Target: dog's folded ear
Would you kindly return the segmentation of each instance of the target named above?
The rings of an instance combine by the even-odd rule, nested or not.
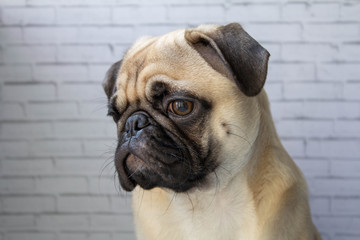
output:
[[[270,55],[266,49],[264,48],[255,40],[237,23],[232,23],[225,26],[200,26],[198,29],[185,30],[185,38],[213,68],[228,77],[233,78],[237,85],[246,96],[255,96],[260,92],[264,85],[267,73],[268,61]]]
[[[116,80],[118,76],[118,72],[119,72],[121,66],[122,60],[120,60],[112,65],[108,71],[107,70],[106,76],[102,83],[103,87],[108,99],[109,100],[116,90]]]

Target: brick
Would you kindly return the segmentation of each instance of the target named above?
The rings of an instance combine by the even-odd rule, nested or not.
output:
[[[165,2],[168,3],[179,5],[200,4],[216,4],[223,3],[223,0],[169,0]],[[164,0],[154,0],[150,2],[142,0],[140,0],[140,3],[145,5],[146,6],[152,4],[163,4],[164,2]]]
[[[317,74],[319,80],[332,81],[337,81],[354,80],[358,80],[360,79],[359,74],[360,76],[360,64],[358,63],[346,63],[342,64],[327,63],[323,64],[319,64]]]
[[[82,158],[80,159],[59,159],[55,160],[55,165],[54,169],[55,173],[62,175],[90,176],[100,176],[103,168],[105,164],[104,161],[97,159],[99,158],[93,159],[88,158],[84,159]]]
[[[195,6],[197,5],[189,6],[181,6],[177,5],[179,6],[173,6],[169,7],[168,12],[168,18],[170,22],[188,22],[189,19],[191,19],[191,23],[200,23],[202,24],[207,23],[220,22],[224,22],[225,18],[225,12],[223,7],[219,5],[220,6],[211,5],[207,6],[205,11],[204,6]]]
[[[230,8],[228,8],[225,14],[226,18],[226,21],[231,22],[253,22],[274,21],[279,21],[280,19],[280,7],[276,5],[265,4],[259,5],[261,4],[255,5],[250,4],[248,5],[237,5],[233,6]]]
[[[300,157],[304,156],[305,150],[305,146],[303,140],[296,140],[286,139],[282,139],[282,143],[287,151],[290,155],[290,156],[295,157]]]
[[[27,81],[32,80],[32,70],[30,66],[24,65],[7,65],[3,66],[0,66],[0,79],[4,81],[12,81],[10,82],[19,81]]]
[[[98,239],[105,240],[109,240],[113,239],[110,234],[104,233],[61,233],[58,239],[59,240],[100,240]],[[119,239],[124,240],[123,238],[116,238],[114,239]]]
[[[33,228],[35,227],[35,223],[34,216],[32,215],[23,215],[25,214],[17,215],[13,215],[8,214],[4,215],[0,215],[0,229],[6,229],[17,230]]]
[[[113,139],[116,139],[117,137],[117,126],[109,116],[108,118],[108,123],[106,124],[106,128],[107,136]]]
[[[37,225],[39,229],[44,230],[73,230],[88,229],[89,221],[87,216],[86,215],[64,214],[41,214],[43,215],[36,216],[36,225]]]
[[[113,212],[117,213],[130,215],[132,212],[132,201],[131,196],[126,197],[122,197],[116,196],[115,197],[111,197],[111,204]]]
[[[53,240],[57,239],[55,233],[41,232],[37,232],[32,231],[28,232],[16,232],[8,233],[6,234],[7,240]]]
[[[346,102],[338,102],[330,101],[332,102],[317,101],[319,102],[311,101],[306,101],[303,106],[303,110],[301,116],[309,118],[313,118],[342,119],[354,119],[360,117],[360,103]]]
[[[26,0],[0,0],[0,5],[3,6],[25,6],[26,4]]]
[[[263,24],[257,23],[251,23],[249,24],[243,24],[244,29],[255,39],[260,42],[263,41],[275,41],[279,42],[288,41],[300,41],[302,37],[302,30],[300,24],[288,23],[261,23]]]
[[[128,45],[115,45],[113,48],[113,52],[115,61],[122,59],[126,52],[129,47]]]
[[[329,157],[352,158],[356,158],[360,153],[360,141],[352,140],[344,140],[338,139],[340,140],[309,140],[307,143],[307,147],[306,152],[308,156],[317,157]]]
[[[360,18],[358,13],[360,12],[360,5],[358,2],[354,1],[353,3],[349,2],[348,4],[343,4],[341,8],[341,19],[344,20],[356,21],[360,21]]]
[[[329,176],[330,172],[329,167],[329,162],[325,160],[309,159],[295,159],[296,162],[299,167],[307,178],[317,177],[321,176],[324,177]]]
[[[315,67],[313,64],[307,63],[271,63],[269,66],[267,79],[269,80],[267,81],[279,80],[292,81],[296,80],[307,81],[311,81],[315,79]]]
[[[165,6],[157,5],[154,6],[151,5],[147,6],[129,6],[117,7],[112,9],[112,15],[113,15],[112,19],[113,23],[120,24],[129,24],[144,23],[148,24],[153,23],[162,23],[166,22],[166,10],[167,10]]]
[[[33,159],[19,160],[14,159],[10,160],[3,160],[1,164],[2,168],[2,175],[7,176],[36,176],[47,175],[52,174],[53,170],[53,165],[51,159],[40,159],[42,160]]]
[[[359,43],[355,44],[351,43],[352,44],[346,44],[346,43],[342,45],[340,49],[341,57],[344,61],[359,61],[360,59],[360,45]]]
[[[76,193],[76,194],[83,193],[87,193],[88,191],[88,184],[85,178],[79,177],[70,177],[66,176],[68,177],[45,177],[37,178],[36,181],[36,192],[45,194],[48,193],[59,193],[63,194]]]
[[[359,229],[358,227],[360,223],[360,218],[358,217],[350,217],[328,216],[323,216],[318,218],[318,220],[316,224],[321,232],[331,233],[346,234],[355,233],[359,233]]]
[[[335,21],[339,19],[339,4],[335,3],[315,3],[311,4],[301,3],[287,3],[283,8],[283,18],[287,21],[324,21],[328,22]],[[323,10],[326,9],[326,11]]]
[[[103,43],[107,44],[112,43],[131,43],[135,40],[134,35],[134,29],[130,27],[84,27],[80,28],[78,33],[78,37],[75,42],[90,43]]]
[[[101,168],[100,169],[97,177],[94,177],[89,179],[90,189],[90,193],[94,194],[109,195],[113,195],[118,196],[118,195],[120,191],[120,187],[118,182],[118,178],[115,176],[114,171],[114,163],[111,162],[109,166],[108,165],[109,170],[111,168],[113,173],[111,175],[107,176],[105,171],[107,170],[106,168],[103,172]],[[112,203],[112,209],[114,209],[113,202]]]
[[[48,62],[54,62],[56,59],[56,50],[54,46],[9,46],[5,49],[4,53],[4,57],[6,62],[11,63],[27,63]]]
[[[334,135],[333,130],[333,122],[331,121],[323,121],[315,120],[317,121],[301,120],[282,120],[277,124],[278,134],[282,137],[330,137]]]
[[[314,179],[310,185],[311,192],[316,195],[340,196],[360,196],[359,191],[360,193],[360,180],[358,179],[341,179],[329,178],[325,178],[323,179]]]
[[[47,102],[42,102],[44,103],[29,103],[26,108],[27,116],[32,119],[56,119],[58,120],[63,119],[67,119],[71,118],[72,119],[78,116],[78,111],[76,103],[69,103],[55,102],[51,103]]]
[[[281,58],[281,45],[276,43],[264,42],[261,44],[270,54],[270,61],[280,60]]]
[[[45,81],[84,81],[88,80],[87,67],[83,65],[54,65],[50,64],[52,65],[37,65],[35,68],[35,76],[36,80]]]
[[[5,139],[27,139],[42,138],[49,137],[53,135],[52,126],[50,123],[31,123],[28,122],[24,123],[4,123],[0,124],[0,138]]]
[[[344,95],[345,99],[354,100],[360,100],[360,93],[359,95],[360,89],[360,83],[347,83],[349,84],[345,84],[344,91]]]
[[[76,137],[87,138],[102,137],[106,137],[106,130],[104,122],[97,122],[99,121],[94,122],[82,121],[72,122],[66,121],[68,122],[58,122],[54,124],[55,134],[56,136],[61,137]]]
[[[282,58],[286,61],[315,61],[313,60],[330,61],[336,59],[337,55],[337,49],[329,44],[322,44],[297,43],[287,43],[282,46]]]
[[[360,198],[334,198],[332,201],[331,207],[333,213],[335,213],[343,215],[359,215],[360,213]]]
[[[303,116],[303,111],[304,107],[302,102],[275,102],[274,101],[270,103],[271,111],[273,117],[275,121],[279,121],[281,119],[285,118],[289,118],[293,119],[294,118],[298,118]]]
[[[331,210],[330,211],[331,206],[330,203],[330,199],[328,198],[310,198],[309,202],[310,204],[311,212],[314,214],[329,214]]]
[[[90,63],[97,62],[113,62],[114,60],[112,56],[111,48],[109,46],[103,45],[64,45],[66,46],[61,46],[59,47],[59,51],[58,58],[60,62],[92,62]]]
[[[55,43],[65,43],[78,42],[79,40],[78,29],[73,27],[26,27],[24,30],[24,38],[25,42],[30,43],[39,43],[43,44],[48,43],[52,44]]]
[[[357,40],[359,37],[359,29],[357,24],[351,23],[314,23],[310,24],[304,24],[304,39],[307,40],[322,41],[325,39],[328,41],[342,40],[344,41],[353,40]]]
[[[13,197],[3,197],[3,201],[4,209],[6,213],[38,213],[51,212],[55,211],[55,199],[51,197],[45,196],[15,196]]]
[[[89,67],[89,79],[92,80],[99,82],[101,82],[105,79],[106,73],[110,68],[111,66],[111,64],[91,64]]]
[[[56,0],[28,0],[28,5],[33,6],[46,6],[50,5],[51,6],[55,5],[66,6],[83,6],[85,7],[89,5],[113,5],[118,3],[118,0],[103,0],[100,2],[96,0],[60,0],[62,1]],[[121,3],[124,4],[128,4],[136,2],[133,0],[122,0]]]
[[[17,27],[0,27],[0,43],[19,43],[23,42],[23,36],[21,28]]]
[[[131,240],[136,239],[135,234],[136,233],[118,233],[114,234],[114,239],[129,240]]]
[[[24,111],[21,105],[20,104],[6,103],[0,103],[0,120],[19,120],[24,118]]]
[[[105,24],[109,24],[111,19],[111,13],[110,8],[97,7],[95,8],[73,7],[68,7],[64,8],[58,8],[57,11],[57,24],[74,24],[78,25],[89,24],[94,25]]]
[[[284,97],[287,99],[336,99],[340,98],[340,93],[339,88],[336,84],[330,83],[291,83],[289,84],[285,84],[284,87]]]
[[[110,150],[111,153],[116,150],[115,149],[117,144],[117,139],[111,139],[105,140],[88,140],[84,142],[84,147],[85,155],[89,156],[106,158],[109,155],[107,154]]]
[[[343,235],[338,235],[334,236],[336,237],[336,240],[358,240],[360,236],[360,234],[351,235],[345,234]]]
[[[3,100],[12,101],[44,101],[53,100],[56,98],[55,93],[55,86],[54,86],[50,84],[18,84],[14,85],[7,85],[3,86],[3,94],[2,98]]]
[[[25,141],[0,141],[0,156],[13,157],[24,157],[29,155],[29,146],[27,142]]]
[[[0,178],[0,192],[3,194],[30,194],[34,192],[35,188],[35,184],[34,179],[30,178]]]
[[[356,137],[360,136],[360,121],[336,121],[335,124],[334,129],[336,136],[343,137]]]
[[[99,103],[95,103],[91,102],[93,103],[80,103],[79,107],[80,111],[80,116],[87,119],[95,119],[108,120],[108,118],[106,118],[107,112],[107,107],[105,103],[101,104]]]
[[[64,212],[78,213],[83,212],[91,212],[95,213],[104,212],[109,212],[110,208],[110,205],[109,200],[107,197],[97,196],[63,196],[58,198],[58,207],[59,211]]]
[[[20,24],[24,25],[33,24],[44,24],[46,25],[53,24],[55,19],[55,12],[53,8],[4,8],[3,11],[3,23],[12,25],[15,24]]]
[[[106,96],[102,87],[100,83],[96,84],[66,84],[60,85],[58,89],[59,93],[59,98],[63,100],[77,100],[98,101],[103,100],[103,102],[106,102]]]
[[[80,141],[66,140],[40,140],[38,141],[33,141],[30,145],[30,151],[31,155],[36,156],[48,156],[46,157],[53,156],[77,156],[81,155],[82,150]]]
[[[157,36],[165,34],[169,32],[188,27],[185,23],[178,23],[174,24],[170,24],[154,25],[147,25],[143,24],[138,27],[136,32],[135,33],[135,37],[138,38],[146,36]]]
[[[356,160],[351,161],[349,160],[338,160],[336,161],[332,161],[331,164],[331,174],[332,176],[348,178],[346,177],[360,177],[360,161]]]
[[[90,219],[91,219],[91,226],[95,226],[100,229],[106,230],[127,231],[132,230],[133,228],[133,219],[132,215],[121,215],[115,214],[117,215],[111,214],[98,214],[96,215],[92,215]]]
[[[269,100],[279,100],[283,98],[283,84],[281,83],[274,83],[268,82],[265,87]]]

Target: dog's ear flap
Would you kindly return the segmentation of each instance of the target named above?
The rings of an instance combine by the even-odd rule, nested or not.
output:
[[[108,71],[107,71],[105,79],[103,81],[102,85],[107,96],[108,100],[110,99],[113,94],[116,90],[116,80],[118,76],[118,72],[119,72],[121,66],[122,60],[120,60],[112,65]]]
[[[213,68],[226,76],[233,78],[237,85],[246,96],[255,96],[260,92],[264,85],[266,78],[268,65],[268,61],[270,54],[242,28],[240,24],[233,23],[225,26],[204,26],[197,29],[187,30],[185,33],[185,38]],[[217,58],[219,60],[213,60]],[[222,64],[224,66],[218,66]]]

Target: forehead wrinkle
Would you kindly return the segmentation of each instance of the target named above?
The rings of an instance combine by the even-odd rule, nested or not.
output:
[[[115,106],[121,114],[123,112],[127,109],[128,105],[127,98],[124,90],[122,89],[124,88],[119,88],[121,89],[118,89],[115,95],[114,94],[115,100],[114,99]]]

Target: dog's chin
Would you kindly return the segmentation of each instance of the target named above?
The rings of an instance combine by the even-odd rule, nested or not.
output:
[[[150,189],[156,186],[158,181],[159,181],[159,177],[157,176],[148,169],[145,162],[138,157],[132,154],[129,154],[126,158],[124,162],[124,166],[126,173],[126,177],[130,180],[124,183],[129,185],[125,187],[125,188],[133,190],[136,186],[136,185],[140,185],[142,188],[146,189]]]

